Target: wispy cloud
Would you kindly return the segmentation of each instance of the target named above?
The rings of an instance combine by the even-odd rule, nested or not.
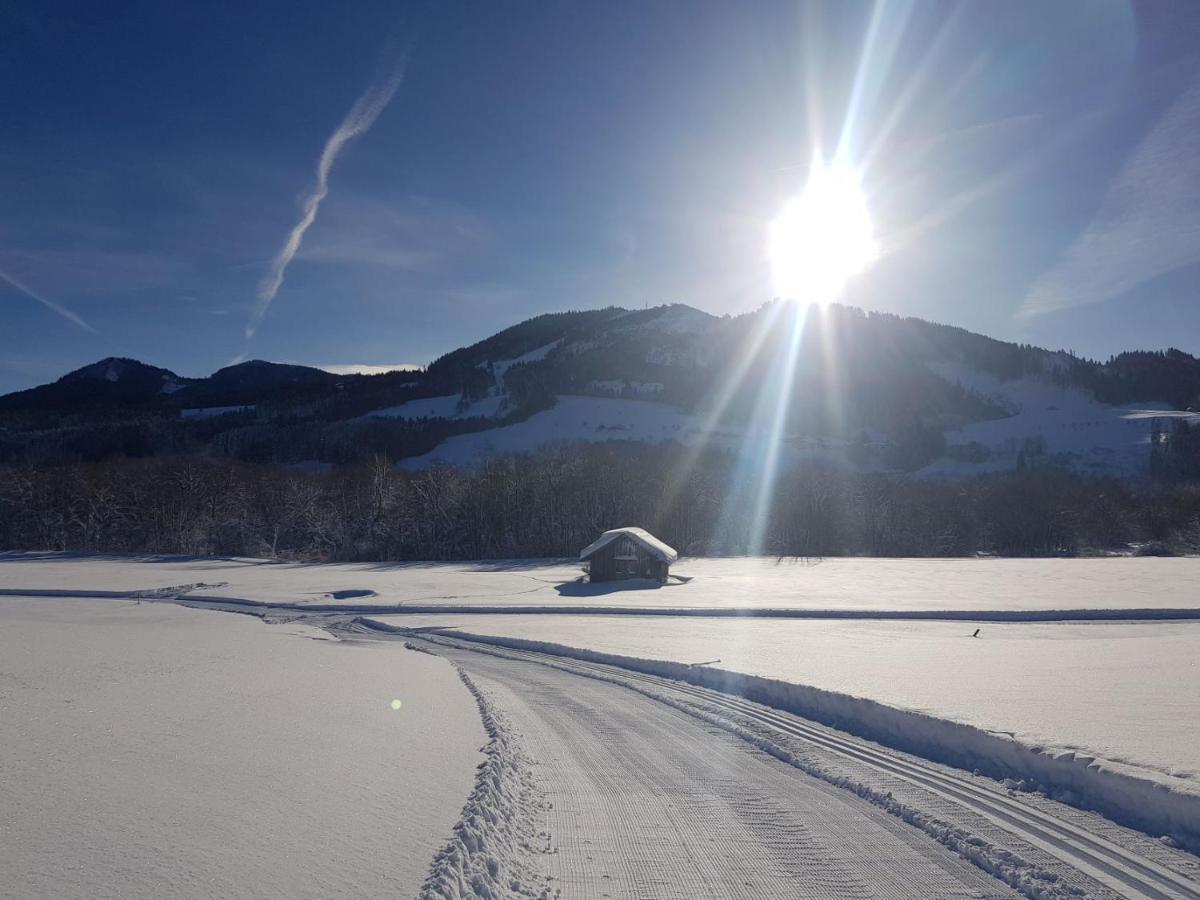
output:
[[[1196,79],[1150,130],[1110,186],[1093,220],[1054,266],[1034,282],[1018,314],[1025,318],[1112,299],[1155,277],[1200,261],[1200,158],[1193,149],[1200,126],[1200,79]]]
[[[72,311],[59,304],[44,297],[4,272],[0,270],[0,279],[19,291],[81,328],[92,333],[98,333],[96,329]]]
[[[247,339],[251,338],[261,324],[283,281],[288,266],[299,249],[305,234],[315,220],[322,200],[327,196],[329,174],[339,154],[347,143],[369,130],[395,93],[403,79],[407,60],[407,54],[400,54],[388,68],[385,75],[373,82],[355,102],[341,123],[327,141],[318,162],[314,187],[304,202],[299,220],[292,229],[279,253],[273,259],[268,273],[259,286],[255,304],[245,330]]]

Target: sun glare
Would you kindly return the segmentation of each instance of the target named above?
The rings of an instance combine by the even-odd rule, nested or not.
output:
[[[869,267],[879,255],[865,198],[856,174],[845,167],[826,165],[819,161],[813,167],[803,192],[789,202],[770,226],[769,251],[777,294],[783,298],[822,304],[837,300],[849,280]]]

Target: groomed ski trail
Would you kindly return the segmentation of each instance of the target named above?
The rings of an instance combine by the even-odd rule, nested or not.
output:
[[[542,867],[552,893],[563,897],[746,898],[807,897],[947,898],[1016,896],[1007,886],[887,812],[836,786],[805,776],[726,730],[613,683],[526,661],[440,646],[431,648],[458,664],[500,710],[533,765],[533,772],[545,801],[542,829],[551,836]]]
[[[845,791],[927,835],[1031,897],[1096,896],[1200,899],[1200,869],[1194,858],[1095,816],[1036,797],[1018,797],[984,779],[899,753],[741,698],[620,667],[547,653],[424,634],[440,645],[436,648],[472,670],[481,667],[500,682],[504,702],[528,708],[543,688],[531,689],[529,663],[563,673],[576,684],[557,700],[570,708],[581,690],[578,676],[634,691],[658,705],[661,718],[664,704],[736,735],[762,750]],[[636,712],[626,695],[570,714],[583,720],[582,747],[573,741],[571,727],[550,721],[565,714],[560,709],[527,723],[524,733],[537,740],[549,730],[557,732],[558,753],[577,754],[615,735],[638,734],[640,718],[656,716],[651,708]],[[879,776],[882,783],[911,789],[928,801],[916,808],[886,790],[807,761],[784,748],[797,741],[824,756],[844,760],[849,768]],[[778,893],[731,893],[728,885],[712,894],[701,885],[693,896],[788,896],[857,896],[852,878],[838,891],[826,882],[824,892],[812,885],[798,891],[793,878],[778,886]],[[765,819],[786,832],[788,819],[771,802],[769,793],[754,798],[751,807],[768,809]],[[721,783],[702,764],[692,771],[688,778],[708,791]],[[613,733],[585,723],[596,714],[624,723]],[[676,896],[656,893],[657,887],[635,886],[630,893],[608,892],[608,896]],[[870,881],[873,896],[894,896]],[[941,891],[925,888],[925,895],[954,896]],[[620,782],[608,785],[610,792],[623,793]],[[659,825],[669,830],[677,825],[669,820]],[[992,893],[1000,883],[989,878]],[[761,833],[753,839],[768,844]]]

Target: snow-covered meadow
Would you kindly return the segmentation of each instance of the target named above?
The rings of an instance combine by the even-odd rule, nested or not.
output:
[[[0,897],[301,897],[415,895],[470,793],[485,736],[475,701],[447,661],[400,647],[347,643],[306,625],[265,626],[253,618],[137,601],[0,597]]]
[[[831,558],[813,561],[761,558],[681,559],[670,571],[687,582],[593,585],[581,583],[581,568],[575,560],[502,560],[473,562],[308,564],[254,559],[95,556],[72,554],[0,553],[0,595],[8,591],[77,592],[83,595],[123,594],[200,584],[189,596],[214,596],[273,603],[308,605],[483,607],[709,609],[767,609],[832,610],[862,616],[880,612],[999,611],[1018,616],[1025,612],[1058,610],[1200,609],[1200,559],[1115,557],[1092,559],[895,559]]]
[[[368,887],[384,877],[416,886],[468,794],[482,736],[473,700],[444,661],[396,647],[363,646],[302,625],[265,626],[251,617],[177,608],[168,601],[283,617],[344,611],[326,623],[363,616],[388,628],[431,628],[636,659],[670,677],[719,670],[783,685],[782,704],[817,702],[848,730],[870,737],[884,728],[917,726],[922,740],[944,742],[913,751],[959,765],[955,742],[1073,778],[1132,776],[1109,801],[1137,805],[1160,786],[1194,806],[1200,783],[1200,558],[1002,559],[682,559],[672,567],[672,582],[585,583],[574,560],[521,560],[439,563],[304,564],[279,561],[0,553],[0,695],[19,736],[0,766],[2,808],[28,811],[48,796],[47,831],[0,847],[0,865],[35,879],[60,877],[55,857],[81,867],[112,866],[110,824],[148,842],[133,817],[160,824],[172,849],[139,890],[186,893],[223,865],[226,839],[205,829],[233,792],[252,799],[253,817],[290,836],[281,842],[246,836],[240,879],[266,866],[265,891],[287,892],[300,879],[332,878],[314,861],[274,873],[275,854],[337,834],[340,850],[357,859],[352,886]],[[71,797],[94,804],[69,826]],[[239,836],[251,819],[234,818],[227,828]],[[105,869],[101,884],[122,877]],[[371,792],[386,780],[386,797]]]
[[[818,688],[973,726],[1051,752],[1071,750],[1141,770],[1137,775],[1172,782],[1179,788],[1200,794],[1200,623],[1123,622],[984,623],[974,639],[975,623],[922,621],[727,619],[642,616],[437,615],[377,617],[391,626],[449,628],[461,633],[524,639],[637,658],[711,664],[722,669]]]

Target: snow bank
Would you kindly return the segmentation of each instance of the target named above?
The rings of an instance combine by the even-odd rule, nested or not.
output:
[[[458,898],[541,897],[549,894],[541,885],[535,860],[536,820],[544,803],[533,782],[529,761],[519,749],[502,713],[489,702],[486,695],[461,668],[456,667],[460,678],[476,700],[489,741],[485,749],[486,760],[478,767],[476,782],[449,843],[436,855],[429,875],[420,892],[421,900],[436,898]]]
[[[978,639],[972,638],[977,622],[834,620],[782,620],[611,616],[481,615],[379,616],[391,624],[414,628],[442,628],[586,648],[591,651],[685,663],[717,660],[724,669],[857,697],[1002,734],[1049,753],[1070,751],[1138,769],[1140,778],[1167,780],[1186,792],[1200,793],[1200,717],[1196,716],[1200,685],[1200,623],[1049,623],[985,624]]]
[[[549,661],[547,665],[600,681],[616,684],[663,703],[731,733],[778,759],[818,779],[853,793],[890,814],[921,830],[944,846],[1033,900],[1058,900],[1079,895],[1078,889],[1061,882],[1057,874],[1025,859],[1019,855],[961,827],[900,801],[890,792],[797,755],[777,740],[778,736],[728,718],[725,713],[693,699],[685,700],[673,693],[617,676],[612,676],[593,670],[581,672]],[[501,650],[478,647],[478,652],[504,657]]]
[[[588,661],[620,666],[634,671],[661,676],[736,695],[825,724],[884,745],[1009,782],[1016,789],[1039,790],[1063,802],[1102,813],[1113,820],[1155,835],[1168,835],[1187,850],[1200,851],[1200,796],[1105,761],[1069,752],[1050,753],[974,727],[814,687],[714,668],[599,652],[551,643],[454,631],[453,636],[496,646],[537,651]],[[391,624],[370,622],[386,630],[404,630]]]

